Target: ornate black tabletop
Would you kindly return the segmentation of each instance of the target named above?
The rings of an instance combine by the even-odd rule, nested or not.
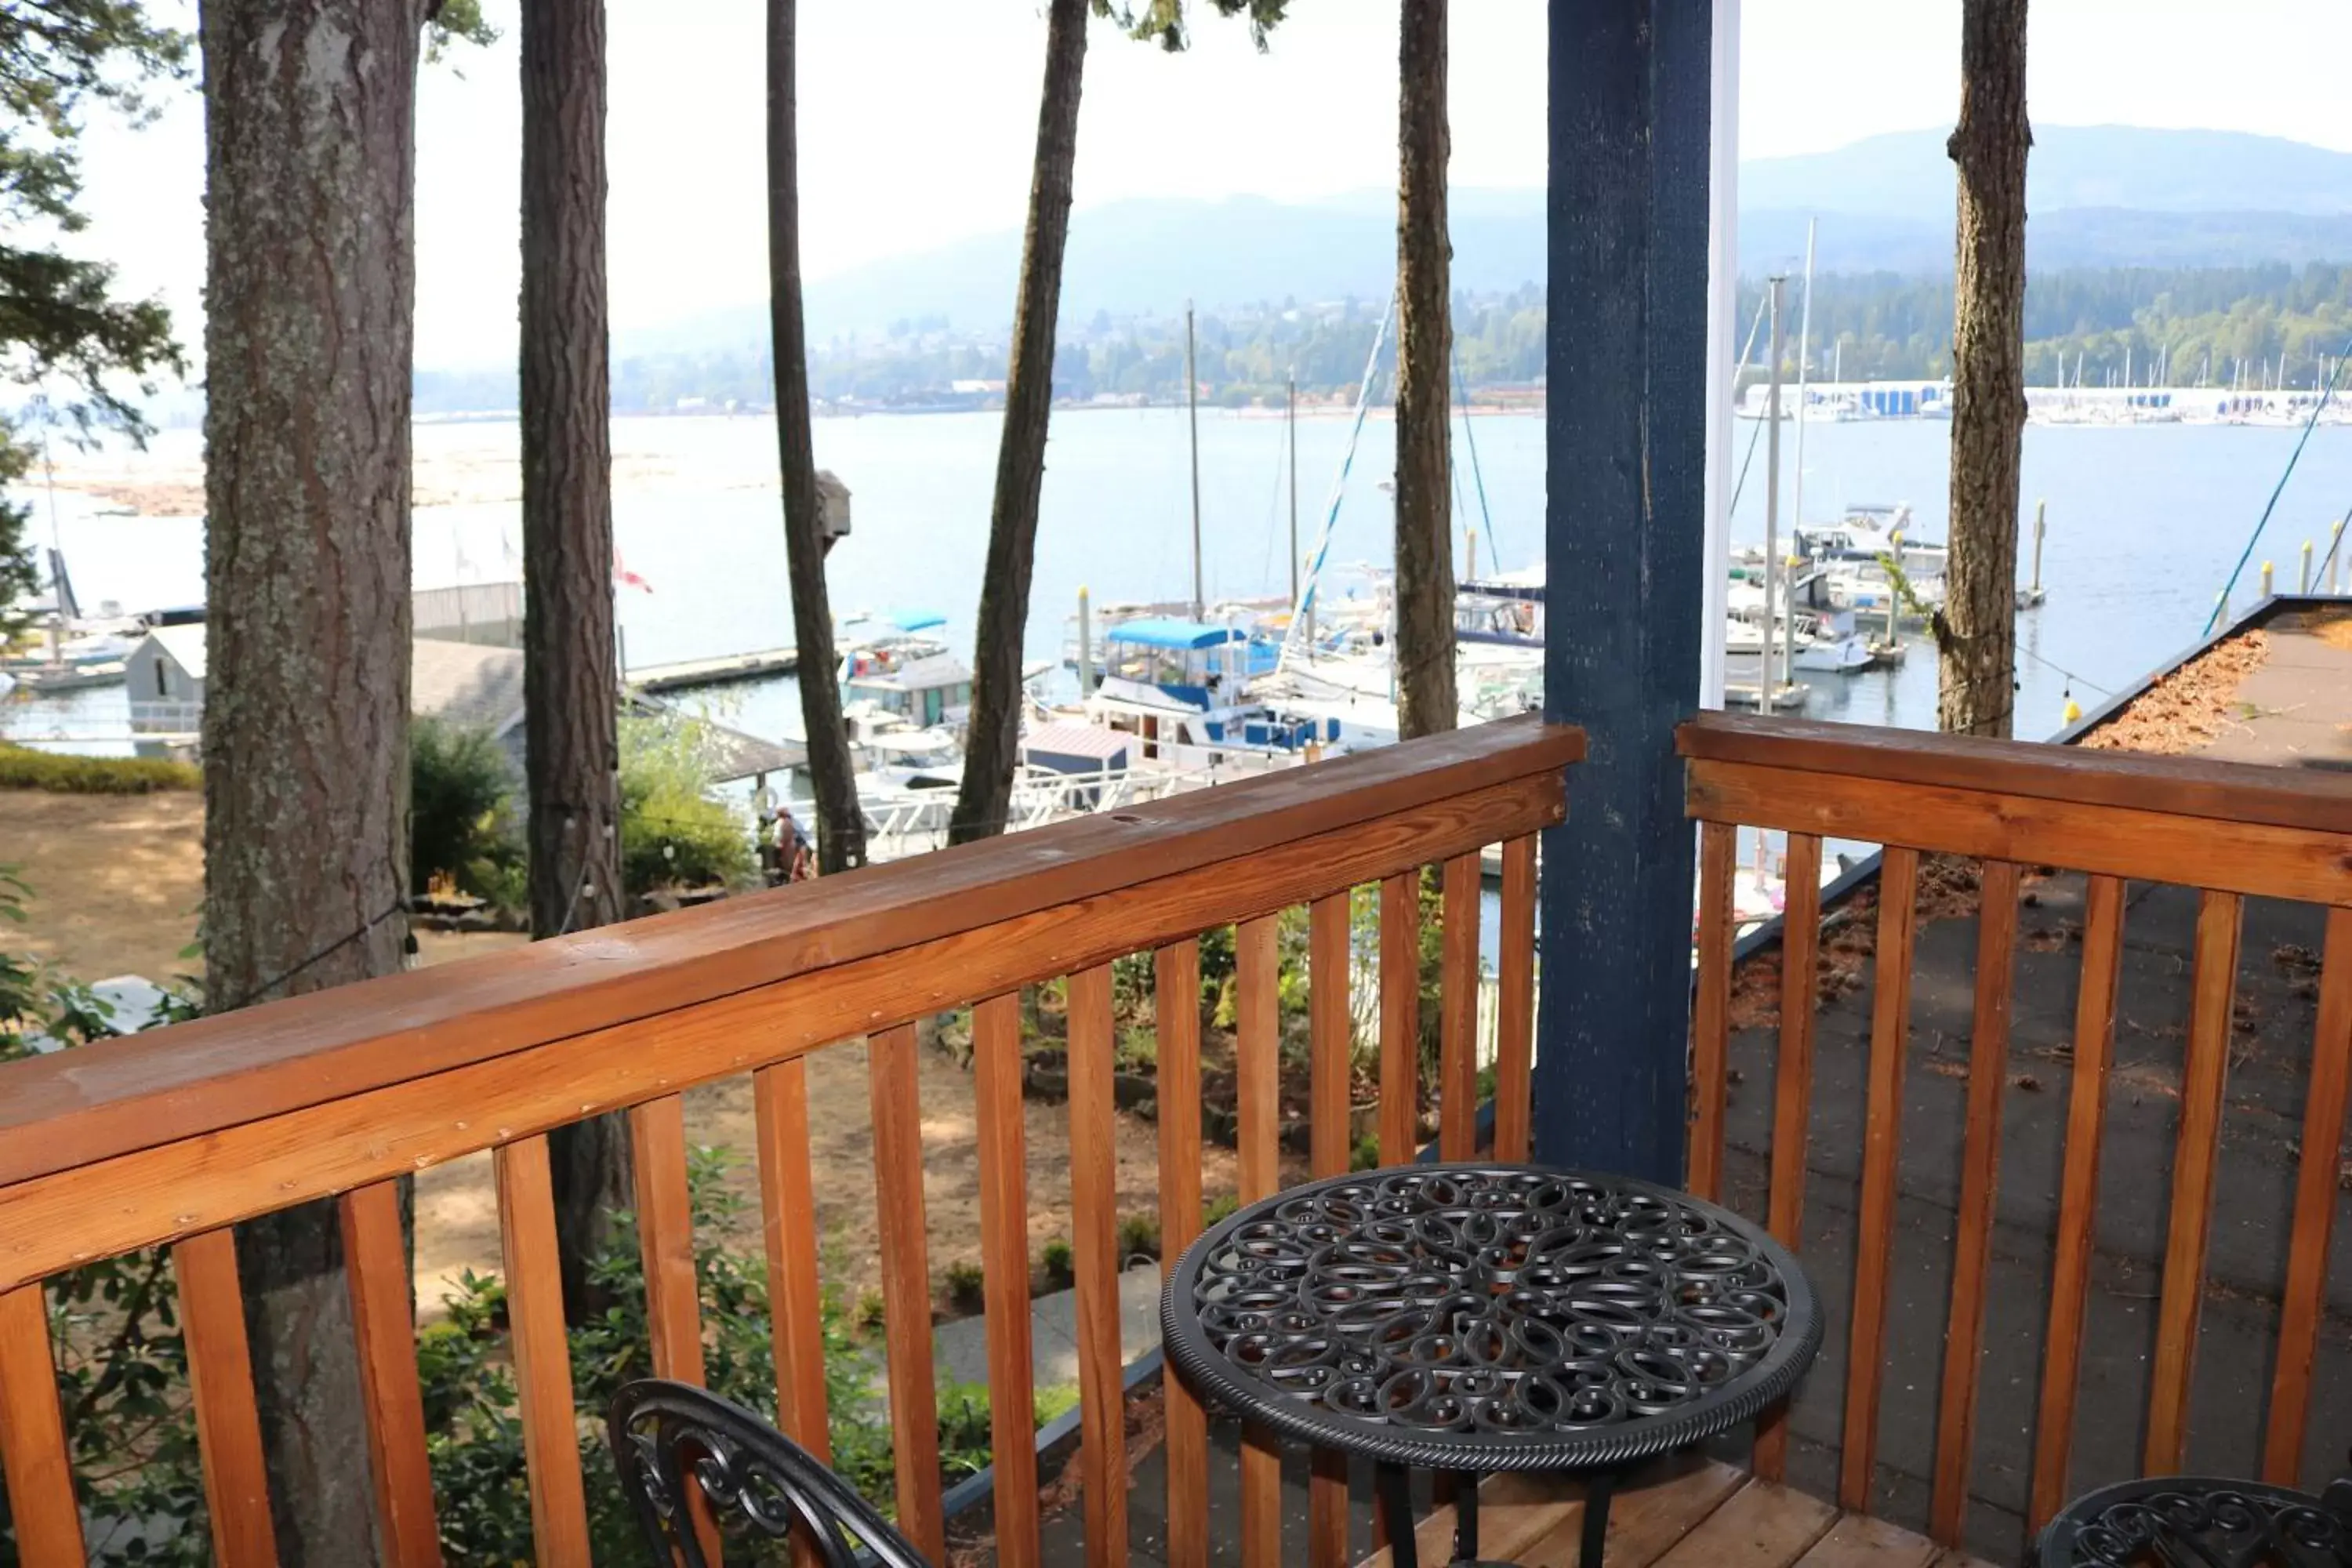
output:
[[[1397,1168],[1313,1182],[1244,1208],[1206,1232],[1180,1258],[1162,1297],[1162,1331],[1169,1360],[1197,1393],[1228,1411],[1307,1442],[1404,1466],[1458,1472],[1603,1470],[1683,1448],[1744,1422],[1789,1392],[1818,1352],[1823,1329],[1811,1290],[1793,1258],[1762,1231],[1723,1209],[1671,1190],[1620,1176],[1503,1164],[1433,1164]]]
[[[2096,1565],[2100,1568],[2168,1568],[2177,1563],[2220,1568],[2352,1568],[2352,1480],[2339,1481],[2322,1498],[2284,1488],[2233,1479],[2169,1476],[2137,1479],[2094,1491],[2074,1501],[2046,1527],[2036,1551],[2041,1568]]]

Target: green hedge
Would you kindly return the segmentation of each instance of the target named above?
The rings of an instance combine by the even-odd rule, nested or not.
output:
[[[70,794],[125,795],[201,788],[201,771],[193,763],[160,758],[87,756],[48,752],[34,749],[0,744],[0,789],[23,789]]]

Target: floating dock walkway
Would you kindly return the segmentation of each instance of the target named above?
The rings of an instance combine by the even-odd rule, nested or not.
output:
[[[749,681],[795,673],[799,658],[795,648],[787,647],[629,668],[625,676],[626,684],[640,690],[655,693]]]

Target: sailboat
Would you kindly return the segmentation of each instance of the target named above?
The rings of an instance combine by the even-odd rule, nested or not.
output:
[[[137,641],[104,623],[83,623],[61,549],[53,544],[47,549],[51,590],[46,608],[47,626],[47,647],[43,653],[0,660],[0,673],[10,677],[11,684],[33,694],[49,694],[124,683],[127,677],[127,660]]]

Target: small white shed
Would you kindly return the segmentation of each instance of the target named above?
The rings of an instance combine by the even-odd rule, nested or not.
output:
[[[133,731],[193,734],[198,728],[206,689],[206,626],[197,623],[154,627],[131,651],[126,659],[126,683]]]

